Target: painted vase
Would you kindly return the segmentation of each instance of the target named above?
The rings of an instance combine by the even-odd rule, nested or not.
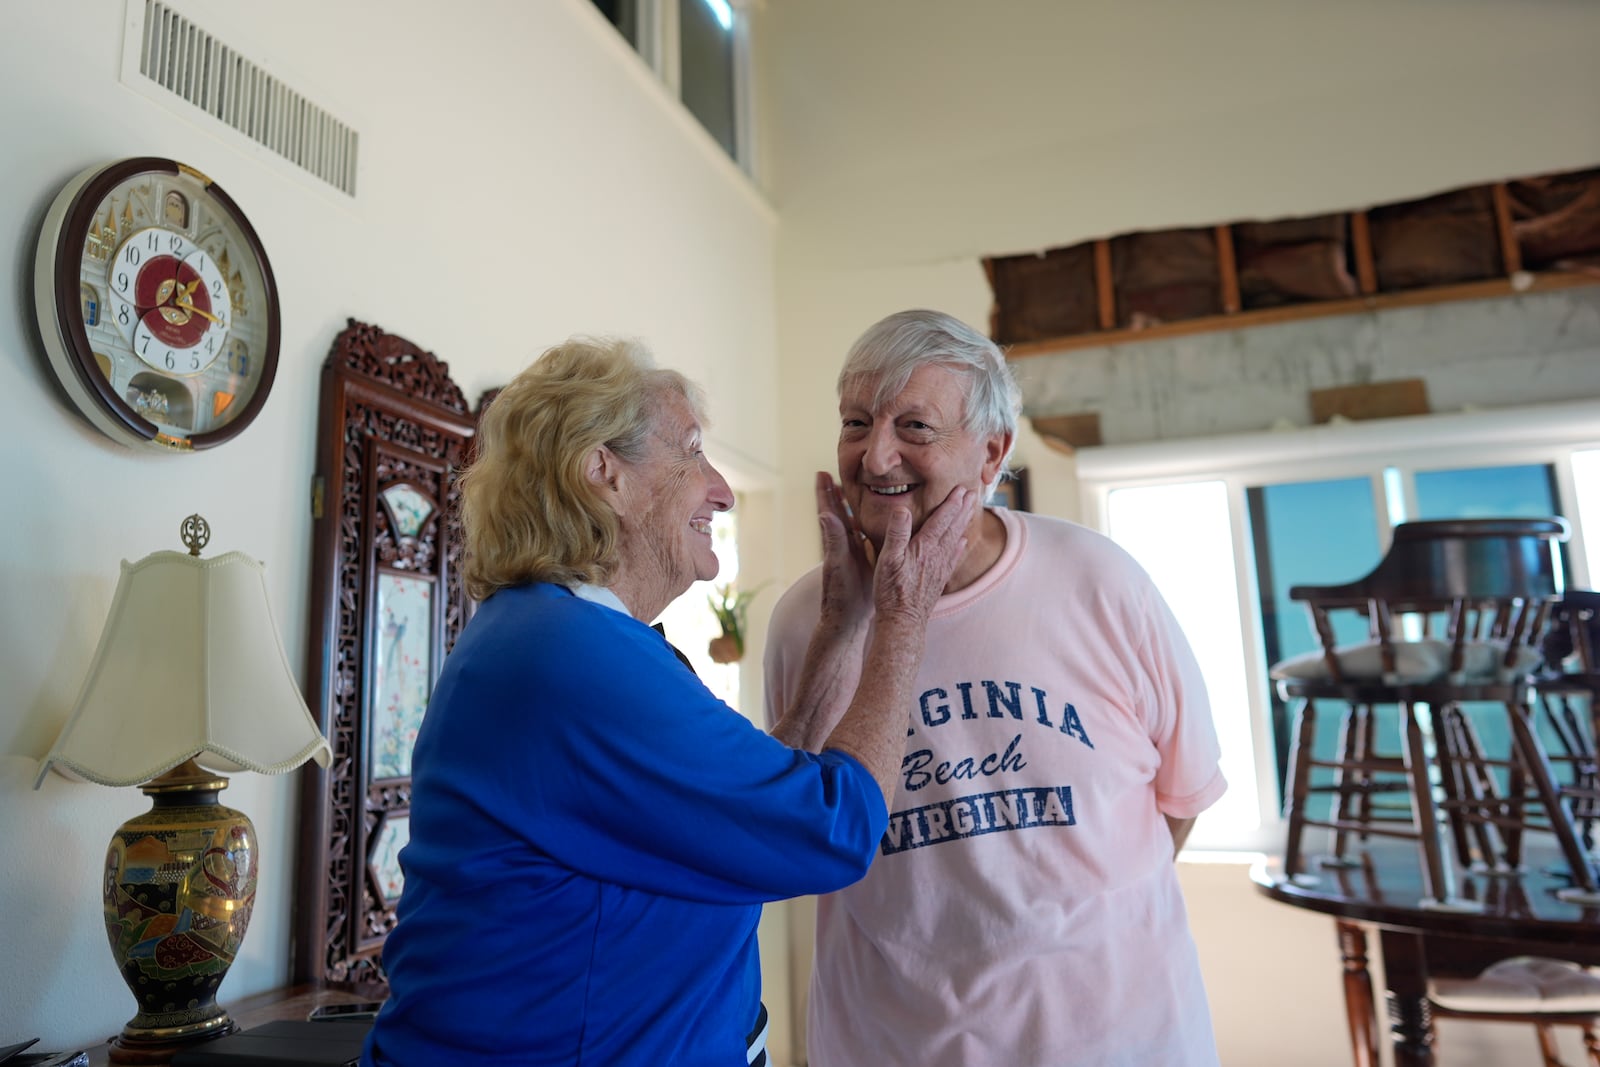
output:
[[[217,991],[242,942],[253,909],[257,880],[257,845],[253,826],[243,813],[219,804],[217,795],[228,779],[199,768],[192,760],[141,787],[154,800],[150,810],[125,822],[114,834],[105,859],[104,916],[110,946],[123,977],[138,1002],[139,1013],[125,1025],[112,1050],[113,1062],[146,1062],[137,1053],[232,1031],[232,1020],[216,1001]]]

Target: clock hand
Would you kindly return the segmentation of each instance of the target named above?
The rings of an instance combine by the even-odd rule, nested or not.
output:
[[[221,325],[221,319],[207,311],[201,309],[182,299],[175,301],[173,306],[195,315],[198,315],[216,324]]]

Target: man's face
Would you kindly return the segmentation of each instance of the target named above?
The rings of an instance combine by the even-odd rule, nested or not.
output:
[[[881,547],[891,512],[897,507],[909,507],[915,531],[956,486],[965,486],[978,493],[998,474],[1008,443],[1002,434],[986,438],[964,426],[967,384],[966,374],[932,364],[917,368],[902,391],[881,408],[873,408],[877,379],[865,378],[848,379],[840,399],[841,428],[838,446],[838,466],[841,489],[860,526],[874,545]]]

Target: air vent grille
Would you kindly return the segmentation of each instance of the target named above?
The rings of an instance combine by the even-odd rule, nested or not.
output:
[[[355,196],[359,133],[165,5],[155,0],[145,0],[139,59],[140,73],[342,192]]]

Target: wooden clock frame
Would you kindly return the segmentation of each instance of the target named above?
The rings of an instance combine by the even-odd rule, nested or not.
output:
[[[296,982],[336,983],[385,990],[381,948],[394,923],[398,893],[393,853],[410,808],[409,727],[419,720],[433,681],[472,609],[459,575],[463,549],[457,478],[472,453],[476,421],[444,362],[401,337],[352,319],[335,340],[323,367],[313,502],[313,563],[308,661],[308,702],[333,751],[327,770],[308,764],[302,774],[302,818],[292,970]],[[411,626],[428,633],[407,643],[408,656],[395,656]]]

